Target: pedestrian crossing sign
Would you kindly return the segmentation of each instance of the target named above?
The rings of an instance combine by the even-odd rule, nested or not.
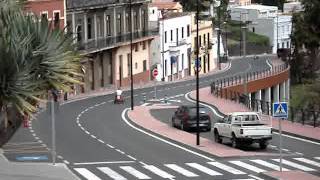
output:
[[[284,118],[288,118],[288,109],[287,102],[276,102],[278,103],[273,103],[273,117]]]

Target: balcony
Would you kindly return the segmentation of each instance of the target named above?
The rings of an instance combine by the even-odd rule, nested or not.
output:
[[[187,43],[186,39],[182,39],[182,40],[174,42],[169,43],[169,51],[172,52],[176,52],[180,50],[180,47],[186,44],[187,44]]]
[[[118,36],[111,36],[102,38],[95,40],[90,40],[86,43],[82,43],[78,44],[77,48],[80,52],[82,54],[87,54],[112,48],[119,46],[120,46],[126,43],[130,43],[130,33],[129,33]],[[143,38],[150,37],[158,35],[158,28],[156,29],[150,29],[146,31],[133,32],[132,36],[132,40],[134,41]]]

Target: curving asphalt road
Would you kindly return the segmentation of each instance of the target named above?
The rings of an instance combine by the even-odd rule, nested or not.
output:
[[[114,170],[112,179],[116,179],[116,172],[125,172],[125,168],[132,167],[142,172],[148,171],[144,174],[153,179],[188,179],[212,179],[212,177],[206,173],[196,173],[202,175],[196,176],[190,174],[187,177],[180,168],[178,171],[175,165],[186,167],[186,163],[195,163],[209,166],[207,162],[216,160],[227,163],[225,159],[217,159],[217,158],[177,143],[182,148],[178,148],[146,135],[132,128],[123,120],[122,115],[123,110],[130,106],[130,92],[123,92],[127,102],[123,105],[115,105],[112,103],[113,95],[109,95],[91,98],[61,105],[56,118],[56,140],[57,154],[81,179],[85,179],[82,174],[88,175],[87,169],[93,173],[90,179],[97,179],[99,176],[102,179],[110,179],[110,168]],[[200,87],[208,86],[213,80],[230,76],[239,75],[249,72],[254,72],[271,68],[267,63],[268,57],[261,57],[257,60],[249,58],[233,60],[230,67],[227,71],[201,78],[200,81]],[[180,99],[186,93],[195,89],[195,79],[186,81],[157,86],[157,98],[163,98],[166,94],[168,97],[175,96]],[[33,129],[41,140],[50,147],[51,143],[51,123],[49,113],[44,112],[39,115],[37,120],[33,122]],[[241,173],[219,171],[222,175],[216,179],[241,179],[248,178],[255,179],[251,172],[245,169],[241,169]],[[135,90],[135,105],[143,104],[143,96],[150,100],[154,94],[152,86],[151,88],[144,88]],[[295,142],[289,138],[284,140],[284,146],[299,152],[305,152],[298,146],[310,147],[310,153],[312,148],[318,148],[311,144],[302,142]],[[165,169],[166,174],[157,175],[149,171],[158,172],[155,167]],[[128,179],[136,179],[131,175],[124,176]],[[206,158],[200,157],[197,153],[203,154]],[[183,148],[189,149],[193,152],[184,151]],[[319,154],[312,151],[314,157]],[[107,167],[99,170],[98,167]],[[143,179],[141,173],[139,178]],[[278,137],[275,137],[275,143]]]

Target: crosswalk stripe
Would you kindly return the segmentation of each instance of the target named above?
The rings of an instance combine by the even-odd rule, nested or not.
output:
[[[128,173],[134,176],[139,179],[151,179],[150,177],[144,174],[130,166],[121,166],[119,167]]]
[[[209,162],[207,163],[216,167],[229,172],[233,174],[246,174],[246,173],[236,169],[232,167],[226,165],[219,162]]]
[[[282,163],[295,168],[305,171],[316,171],[316,170],[302,165],[295,163],[284,159],[283,158]],[[280,159],[271,159],[277,162],[280,162]]]
[[[294,158],[294,159],[299,161],[302,162],[313,165],[314,166],[320,167],[320,163],[319,163],[315,161],[304,158]]]
[[[175,164],[165,164],[165,166],[183,175],[187,177],[197,177],[200,176],[196,174],[181,167]]]
[[[101,179],[91,172],[85,168],[74,168],[75,172],[76,171],[88,180],[101,180]]]
[[[197,163],[186,163],[187,165],[202,172],[207,174],[211,176],[222,175],[222,174],[218,172],[208,168]]]
[[[116,172],[111,169],[107,167],[97,167],[98,169],[107,175],[111,178],[115,180],[127,180],[126,178]]]
[[[265,166],[274,170],[280,171],[280,167],[279,166],[262,160],[249,160],[253,162],[254,162],[263,166]],[[281,169],[284,171],[289,171],[289,169],[283,168]]]
[[[266,170],[261,169],[252,165],[239,161],[228,161],[231,163],[244,168],[255,172],[258,173],[265,172]]]
[[[315,159],[320,160],[320,157],[314,157]]]
[[[164,171],[152,165],[147,165],[142,167],[144,167],[144,168],[163,178],[167,178],[171,179],[169,178],[173,178],[176,177],[172,175],[167,173],[167,172]]]

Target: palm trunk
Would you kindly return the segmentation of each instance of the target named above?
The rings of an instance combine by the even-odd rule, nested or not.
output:
[[[8,127],[8,110],[6,105],[3,106],[4,118],[4,129],[5,127],[4,131],[6,132]]]

